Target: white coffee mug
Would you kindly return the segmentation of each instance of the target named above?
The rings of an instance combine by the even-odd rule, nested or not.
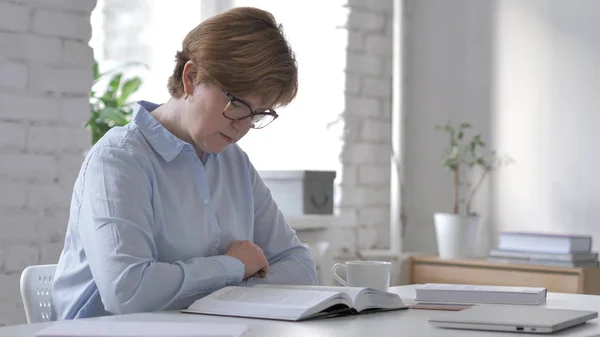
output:
[[[340,263],[336,263],[332,268],[333,277],[344,286],[355,287],[366,287],[373,288],[384,291],[387,291],[389,287],[391,275],[391,263],[384,261],[349,261],[344,264]],[[346,281],[336,273],[337,268],[346,268]]]

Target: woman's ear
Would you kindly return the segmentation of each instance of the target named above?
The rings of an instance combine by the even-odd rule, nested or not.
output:
[[[183,83],[184,92],[184,96],[193,95],[194,91],[195,84],[198,74],[198,68],[191,61],[187,61],[184,66],[182,79]]]

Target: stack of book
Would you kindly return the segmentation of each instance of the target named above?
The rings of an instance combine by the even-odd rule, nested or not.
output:
[[[498,247],[490,251],[488,255],[488,260],[509,263],[565,267],[589,267],[598,265],[598,253],[592,251],[592,237],[579,235],[567,235],[540,233],[521,232],[502,232],[499,236]]]
[[[479,303],[496,304],[529,305],[539,305],[546,301],[547,289],[543,287],[526,287],[504,286],[479,285],[457,284],[443,284],[429,283],[416,287],[415,303],[420,304],[425,304],[429,303],[436,304],[450,304],[454,303],[467,304],[475,304]]]

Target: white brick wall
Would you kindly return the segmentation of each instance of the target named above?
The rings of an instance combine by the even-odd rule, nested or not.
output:
[[[91,37],[91,25],[89,17],[87,15],[78,13],[67,13],[63,12],[59,9],[44,10],[39,7],[44,7],[45,2],[40,2],[37,10],[33,14],[33,24],[32,29],[33,33],[45,36],[52,36],[69,38],[84,41],[89,41]]]
[[[0,86],[17,89],[25,89],[27,81],[28,73],[28,68],[23,64],[18,63],[5,60],[1,60],[0,63]]]
[[[26,7],[18,4],[8,3],[5,1],[0,2],[0,28],[2,31],[19,32],[26,32],[28,29],[30,20],[30,16],[29,9]]]
[[[24,267],[34,264],[56,263],[61,250],[68,218],[68,210],[73,183],[83,159],[83,153],[90,145],[89,132],[82,127],[88,115],[88,95],[92,80],[91,66],[93,62],[93,54],[88,42],[91,36],[90,14],[96,4],[96,0],[0,0],[0,325],[25,322],[19,290],[19,277]]]
[[[359,228],[356,232],[357,245],[361,248],[389,248],[389,214],[391,134],[392,46],[393,0],[349,0],[348,39],[346,77],[346,94],[344,118],[345,125],[344,142],[341,158],[343,164],[341,188],[342,195],[340,209],[357,214]]]

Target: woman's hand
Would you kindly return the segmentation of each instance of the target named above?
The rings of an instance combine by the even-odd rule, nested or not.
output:
[[[248,240],[241,241],[237,240],[232,242],[225,255],[226,255],[239,259],[245,266],[245,272],[244,279],[253,276],[264,277],[269,269],[268,262],[261,248]]]

